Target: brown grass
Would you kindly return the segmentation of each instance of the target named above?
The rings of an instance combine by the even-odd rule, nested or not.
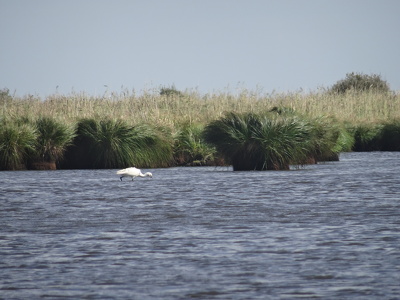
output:
[[[347,122],[355,124],[364,123],[373,123],[396,119],[400,119],[400,95],[374,92],[352,93],[341,95],[334,95],[324,92],[271,94],[272,95],[262,95],[244,90],[236,94],[225,92],[202,95],[196,92],[186,91],[183,95],[161,96],[156,92],[145,92],[141,95],[125,92],[118,94],[113,94],[109,97],[95,97],[82,93],[78,93],[67,95],[54,95],[41,99],[30,96],[20,98],[14,97],[5,101],[0,101],[0,118],[11,119],[22,117],[33,119],[45,116],[50,116],[68,122],[74,122],[81,118],[108,118],[125,120],[130,124],[148,123],[157,126],[172,128],[181,123],[201,123],[205,124],[222,116],[226,112],[257,112],[269,110],[276,106],[285,106],[312,117],[324,115],[333,117],[342,122]]]

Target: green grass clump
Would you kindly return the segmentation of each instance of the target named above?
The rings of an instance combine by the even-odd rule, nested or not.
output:
[[[388,122],[383,126],[381,134],[382,148],[383,151],[400,151],[400,120],[393,120],[395,121]]]
[[[27,161],[31,155],[35,152],[35,148],[37,139],[37,133],[34,127],[23,122],[22,123],[16,122],[2,122],[0,130],[0,170],[14,170],[25,169]]]
[[[194,165],[199,166],[213,164],[217,164],[215,155],[216,153],[215,148],[206,143],[205,142],[202,137],[202,134],[204,130],[204,125],[200,124],[191,124],[188,123],[181,125],[179,129],[175,135],[174,154],[174,159],[176,164],[180,166],[185,166]]]
[[[234,170],[288,170],[290,164],[299,164],[305,161],[312,148],[312,129],[309,123],[296,117],[283,117],[272,114],[261,114],[249,113],[245,114],[229,113],[224,117],[216,120],[207,125],[204,132],[204,136],[205,140],[215,146],[218,152],[228,161],[232,163]]]
[[[382,132],[383,124],[359,124],[349,128],[353,135],[355,141],[353,146],[352,151],[360,152],[371,151],[380,151],[382,148]]]
[[[36,165],[42,163],[53,163],[60,162],[62,159],[65,151],[67,147],[71,145],[73,140],[75,136],[75,128],[72,126],[63,123],[54,119],[47,117],[42,117],[36,120],[35,125],[38,135],[36,143],[35,151],[35,155],[31,156],[31,165]]]
[[[354,143],[354,137],[341,123],[334,119],[325,117],[322,117],[311,120],[311,124],[313,129],[313,142],[312,153],[311,157],[314,157],[315,162],[324,161],[335,161],[339,160],[339,153],[351,151]]]
[[[368,151],[400,151],[400,119],[392,120],[378,123],[368,124],[359,124],[354,126],[350,129],[354,136],[355,141],[354,146],[352,150],[357,152]]]
[[[172,149],[169,142],[164,140],[156,130],[147,125],[130,126],[121,120],[116,120],[106,119],[102,120],[90,119],[84,119],[78,122],[77,129],[77,136],[74,141],[74,146],[70,147],[68,151],[65,166],[67,168],[123,168],[129,166],[145,167],[164,166],[168,166],[172,158]]]

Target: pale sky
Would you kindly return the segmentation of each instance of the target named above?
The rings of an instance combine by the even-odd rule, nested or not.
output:
[[[378,74],[389,83],[392,90],[400,90],[400,0],[140,0],[0,0],[0,89],[6,88],[20,96],[31,94],[43,97],[54,93],[67,94],[74,92],[83,92],[94,95],[101,95],[106,92],[139,91],[174,85],[178,90],[195,89],[202,93],[241,89],[256,90],[264,93],[279,92],[311,91],[330,86],[350,72],[369,74]]]

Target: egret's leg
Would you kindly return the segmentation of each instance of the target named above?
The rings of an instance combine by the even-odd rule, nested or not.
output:
[[[122,181],[123,176],[121,176],[120,179]]]

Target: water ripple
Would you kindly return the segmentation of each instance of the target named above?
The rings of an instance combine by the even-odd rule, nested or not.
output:
[[[16,172],[0,172],[0,296],[6,299],[210,299],[290,299],[294,298],[353,299],[395,299],[400,293],[400,230],[400,179],[397,174],[400,166],[400,153],[346,153],[341,155],[341,161],[309,166],[299,170],[272,172],[232,172],[231,168],[173,168],[152,170],[154,177],[120,182],[113,170],[26,171]]]

